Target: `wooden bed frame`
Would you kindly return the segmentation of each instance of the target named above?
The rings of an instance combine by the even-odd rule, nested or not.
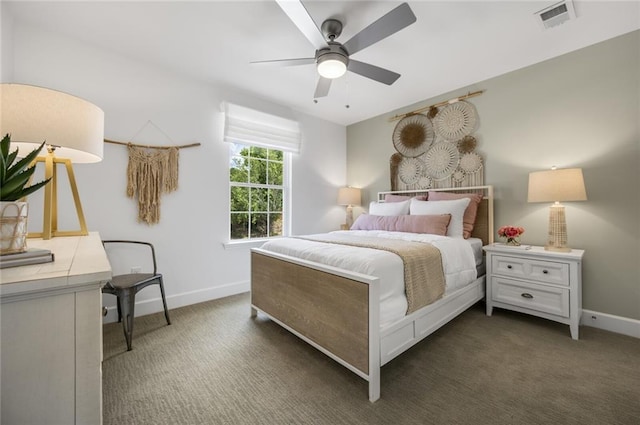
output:
[[[381,328],[380,323],[379,278],[255,248],[251,251],[251,316],[255,317],[260,312],[369,382],[369,400],[373,402],[380,398],[380,368],[385,364],[438,329],[484,297],[485,293],[485,276],[480,276],[471,284],[454,292],[431,304],[406,316],[392,324]],[[493,186],[477,186],[464,188],[430,189],[449,192],[475,192],[483,195],[472,236],[482,239],[484,245],[493,243]],[[427,193],[423,191],[409,191],[379,192],[379,199],[383,199],[386,193],[414,195]]]

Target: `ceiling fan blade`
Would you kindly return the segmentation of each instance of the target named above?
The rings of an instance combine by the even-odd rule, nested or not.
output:
[[[315,58],[297,58],[295,59],[285,59],[273,60],[259,61],[255,61],[249,62],[252,64],[266,65],[279,66],[295,66],[313,64],[315,63]]]
[[[400,74],[366,63],[350,59],[348,66],[348,70],[376,81],[389,85],[393,84],[400,76]]]
[[[278,4],[290,19],[317,50],[326,47],[327,43],[318,27],[300,0],[276,0]]]
[[[417,21],[416,17],[407,3],[403,3],[386,14],[355,35],[342,45],[347,51],[351,55],[387,37]]]
[[[314,98],[318,98],[327,96],[328,95],[332,80],[327,78],[322,77],[320,76],[318,81],[314,95]]]

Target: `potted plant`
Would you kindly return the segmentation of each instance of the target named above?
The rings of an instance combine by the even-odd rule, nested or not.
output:
[[[28,204],[21,199],[43,187],[48,183],[50,178],[32,185],[28,185],[35,170],[34,160],[44,146],[45,142],[23,158],[18,159],[18,149],[10,151],[11,136],[7,133],[0,142],[0,255],[26,251]]]

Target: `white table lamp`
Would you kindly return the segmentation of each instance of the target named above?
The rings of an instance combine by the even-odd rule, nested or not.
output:
[[[563,169],[554,169],[529,173],[528,196],[528,202],[555,202],[550,208],[549,221],[548,242],[544,249],[551,251],[567,252],[571,251],[567,244],[568,239],[564,206],[559,202],[568,201],[586,201],[587,197],[581,168]]]
[[[0,91],[2,110],[0,117],[0,135],[11,134],[11,148],[18,147],[18,156],[24,156],[46,140],[48,154],[35,160],[45,164],[45,178],[52,178],[51,182],[44,187],[44,198],[43,229],[42,233],[30,233],[29,237],[41,237],[46,240],[56,236],[75,236],[88,234],[87,228],[71,163],[91,163],[101,161],[103,156],[104,126],[104,112],[96,106],[84,100],[68,94],[45,88],[20,84],[0,84]],[[80,230],[72,231],[58,231],[57,226],[57,176],[56,167],[59,163],[65,165],[75,204]]]
[[[358,188],[348,187],[344,187],[339,189],[338,196],[338,205],[347,205],[346,224],[347,230],[351,227],[353,223],[353,217],[352,206],[361,204],[361,190]]]

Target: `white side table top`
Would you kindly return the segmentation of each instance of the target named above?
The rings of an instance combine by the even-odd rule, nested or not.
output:
[[[100,236],[97,232],[91,232],[86,236],[56,237],[48,240],[38,239],[28,239],[27,244],[29,248],[39,248],[51,250],[55,258],[53,262],[7,268],[0,270],[0,298],[39,291],[49,291],[81,285],[85,285],[89,282],[105,282],[111,278],[111,267],[103,247]]]

